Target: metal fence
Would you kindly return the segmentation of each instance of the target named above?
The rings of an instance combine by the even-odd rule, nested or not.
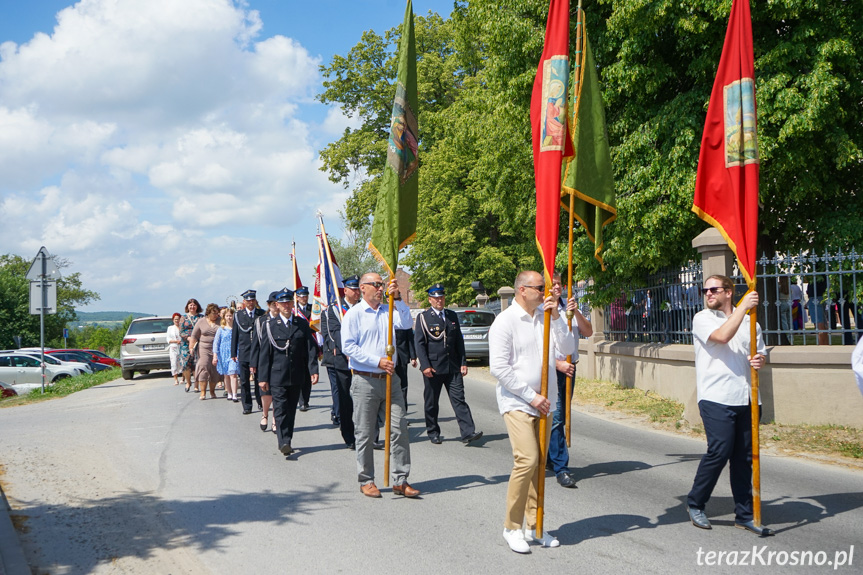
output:
[[[758,317],[767,345],[854,345],[863,334],[863,256],[853,251],[819,255],[802,252],[796,255],[778,254],[771,258],[764,256],[757,262],[757,283],[761,301]],[[604,335],[607,340],[649,343],[692,343],[691,330],[692,317],[704,307],[700,289],[703,284],[701,262],[694,262],[685,267],[666,271],[646,277],[646,286],[625,290],[617,300],[605,307]],[[746,291],[746,286],[735,265],[733,277],[738,297]]]
[[[854,345],[863,334],[863,310],[859,305],[863,300],[863,256],[853,250],[849,253],[824,253],[820,255],[803,252],[796,254],[777,254],[773,257],[762,256],[757,263],[757,287],[762,300],[759,310],[759,320],[767,345]],[[743,284],[743,279],[736,274],[735,283]]]
[[[702,284],[702,272],[700,263],[693,262],[688,266],[655,274],[648,276],[645,287],[632,288],[622,293],[620,297],[605,308],[606,325],[603,334],[607,340],[652,343],[691,343],[691,327],[692,317],[704,307],[700,291]]]

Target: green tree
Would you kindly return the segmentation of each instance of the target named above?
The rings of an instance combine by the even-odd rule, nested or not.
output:
[[[22,346],[35,346],[40,344],[40,316],[29,314],[29,282],[25,277],[31,263],[20,256],[8,254],[0,256],[0,348],[16,348],[14,336],[22,336]],[[69,261],[55,256],[54,261],[63,276],[57,281],[57,313],[45,315],[45,336],[46,346],[61,347],[63,342],[62,333],[66,325],[75,321],[75,306],[85,305],[99,299],[99,294],[83,288],[79,272],[69,273],[61,271],[72,266]]]
[[[342,212],[341,217],[346,234],[346,239],[333,238],[329,237],[329,244],[338,263],[342,277],[345,278],[355,275],[361,276],[366,273],[373,272],[382,273],[383,267],[367,248],[371,235],[371,228],[369,219],[361,220],[362,229],[354,229],[350,227],[344,214]]]
[[[419,89],[424,105],[420,117],[420,212],[417,237],[403,262],[415,272],[412,281],[417,291],[440,280],[462,301],[471,299],[470,280],[481,279],[491,291],[511,282],[517,269],[539,266],[533,231],[535,205],[529,115],[531,89],[541,51],[548,6],[547,0],[474,0],[458,3],[449,21],[429,18],[416,28],[439,31],[437,51],[426,44],[419,65],[433,52],[444,64],[428,77],[443,87]],[[591,42],[603,86],[618,201],[618,218],[606,234],[608,272],[601,271],[583,231],[576,231],[576,268],[578,278],[595,277],[602,301],[615,296],[622,285],[642,281],[645,274],[695,258],[690,240],[707,226],[690,211],[703,124],[727,25],[732,0],[600,0],[584,2]],[[863,16],[859,2],[778,0],[752,3],[761,169],[760,247],[763,251],[857,247],[863,246],[863,196],[860,185],[863,169],[863,64],[859,47],[863,45]],[[345,210],[350,223],[369,219],[377,190],[374,179],[382,168],[392,91],[394,30],[382,38],[367,32],[346,59],[338,57],[323,72],[335,81],[321,101],[341,102],[348,112],[358,112],[364,124],[321,152],[329,177],[349,185],[353,173],[362,173]],[[558,262],[563,264],[567,229],[563,224]],[[423,94],[446,94],[440,102]],[[447,81],[458,91],[445,90]]]

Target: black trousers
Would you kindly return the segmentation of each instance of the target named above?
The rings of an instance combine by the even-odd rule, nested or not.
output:
[[[250,363],[247,361],[239,361],[239,375],[241,390],[241,401],[244,410],[252,411],[252,397],[250,379]],[[255,402],[259,405],[261,404],[260,390],[256,379],[254,389]]]
[[[271,384],[274,420],[276,425],[276,432],[279,448],[286,444],[291,442],[293,434],[296,416],[297,404],[301,391],[301,387],[297,385],[290,385],[288,386]]]
[[[338,410],[340,432],[346,445],[350,445],[355,443],[355,439],[353,417],[353,402],[350,392],[352,375],[350,370],[342,370],[331,367],[327,367],[328,375],[331,381],[336,381],[338,396]]]
[[[338,385],[337,372],[335,368],[327,366],[327,370],[332,400],[331,419],[337,424],[339,424],[341,415],[340,412],[340,403],[338,389]]]
[[[312,387],[310,375],[306,374],[301,387],[301,402],[298,398],[298,404],[302,403],[303,404],[308,405],[310,401],[311,389]]]
[[[405,407],[407,408],[408,379],[408,364],[400,361],[396,364],[395,371],[396,375],[398,375],[405,402]]]
[[[462,440],[476,432],[470,409],[465,400],[463,377],[459,371],[454,374],[435,374],[432,378],[424,377],[424,402],[427,433],[429,437],[440,436],[440,428],[438,424],[439,402],[442,388],[446,387],[450,402],[458,422]]]
[[[739,523],[753,520],[752,475],[752,441],[751,410],[750,405],[740,406],[730,406],[708,401],[701,400],[699,406],[708,443],[707,450],[700,463],[687,502],[689,507],[703,510],[727,462],[729,463],[730,481],[732,493],[735,504],[735,518]]]

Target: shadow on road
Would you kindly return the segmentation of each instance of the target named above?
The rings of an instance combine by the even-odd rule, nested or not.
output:
[[[439,493],[455,491],[459,491],[476,487],[498,484],[509,481],[509,474],[490,477],[478,475],[468,475],[444,477],[427,481],[413,483],[414,487],[418,488],[425,493]]]
[[[268,492],[226,494],[218,497],[189,501],[165,500],[146,492],[137,492],[111,498],[83,501],[77,506],[62,506],[42,504],[29,506],[25,501],[15,515],[34,518],[41,517],[54,525],[47,530],[57,534],[66,533],[68,537],[55,538],[51,543],[50,560],[56,572],[90,573],[123,557],[152,558],[157,551],[185,548],[192,551],[219,550],[235,543],[225,540],[243,532],[234,524],[261,523],[277,526],[303,521],[315,510],[330,504],[331,492],[337,484],[330,484],[306,491],[297,490],[285,493]]]

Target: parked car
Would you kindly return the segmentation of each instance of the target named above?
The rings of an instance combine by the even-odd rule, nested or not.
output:
[[[46,350],[45,355],[45,360],[47,364],[54,366],[65,366],[73,369],[77,371],[72,375],[80,375],[86,373],[93,373],[93,369],[85,362],[74,360],[66,360],[52,356],[49,351]],[[27,351],[20,351],[38,360],[42,357],[41,352]]]
[[[120,367],[120,362],[101,351],[88,349],[52,349],[50,353],[61,352],[70,352],[83,353],[90,357],[89,361],[95,362],[113,367]],[[48,351],[46,347],[46,354]]]
[[[81,350],[51,350],[50,352],[46,351],[46,354],[63,361],[69,361],[85,363],[90,368],[92,373],[111,369],[111,366],[94,361],[93,356],[88,353]]]
[[[41,363],[38,358],[23,353],[13,352],[0,353],[0,378],[16,387],[16,391],[21,392],[20,385],[32,385],[41,386],[42,376]],[[47,381],[51,383],[70,377],[78,375],[78,370],[63,365],[49,365],[46,360],[45,372]]]
[[[147,374],[150,370],[163,369],[170,369],[170,359],[166,335],[167,328],[173,324],[171,317],[148,317],[135,319],[131,322],[122,342],[120,356],[123,379],[129,380],[133,379],[135,372]]]
[[[18,394],[14,387],[10,384],[0,381],[0,398],[4,398],[13,397],[17,396]]]
[[[488,360],[489,356],[488,331],[495,318],[495,312],[482,308],[450,308],[457,314],[464,339],[466,355],[467,358],[481,359]]]
[[[116,359],[111,357],[102,351],[89,349],[84,349],[80,351],[84,351],[92,354],[97,362],[105,364],[114,367],[121,367],[120,361]]]

